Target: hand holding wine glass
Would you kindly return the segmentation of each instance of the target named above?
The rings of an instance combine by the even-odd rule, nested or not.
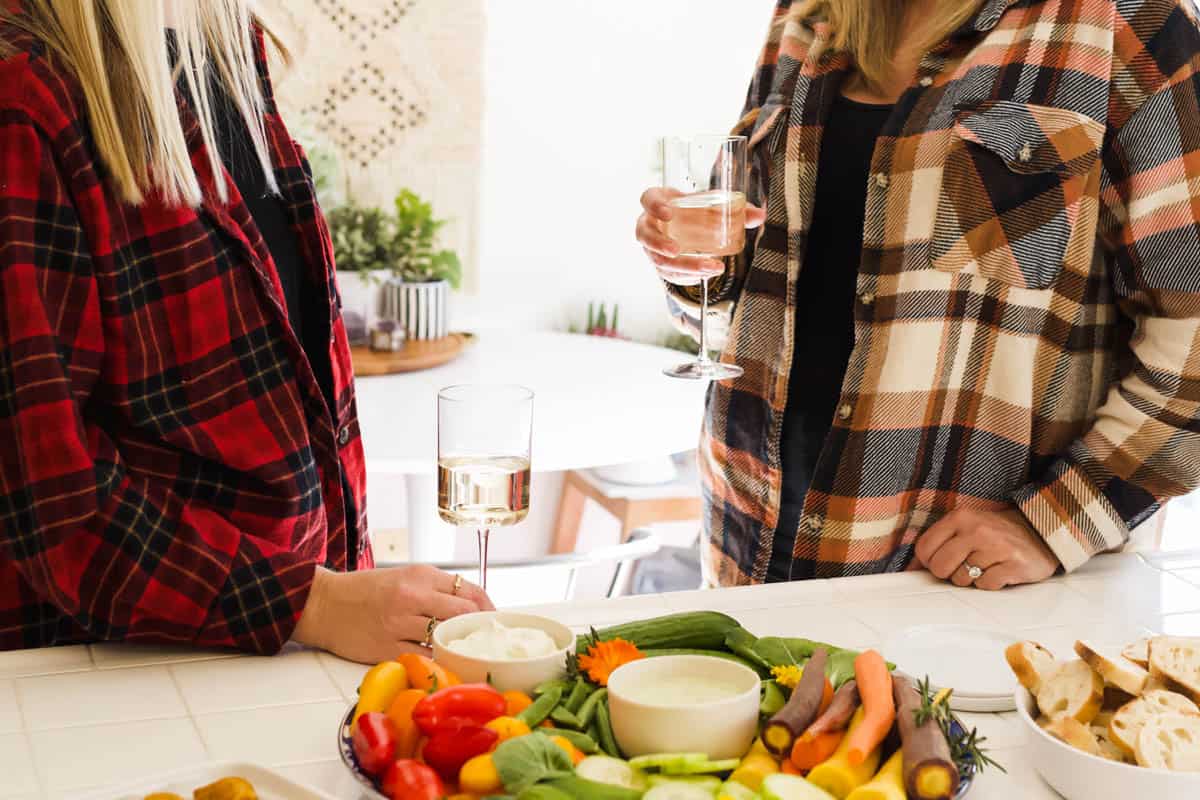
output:
[[[653,187],[644,192],[640,200],[643,211],[637,221],[636,238],[655,267],[660,278],[669,283],[684,286],[696,285],[706,278],[721,274],[724,268],[723,262],[716,258],[681,255],[682,249],[679,243],[672,237],[669,225],[674,215],[673,201],[684,195],[678,190],[659,187]],[[745,218],[745,229],[750,230],[758,228],[765,222],[766,211],[747,202]],[[720,224],[720,220],[710,220],[714,228]]]

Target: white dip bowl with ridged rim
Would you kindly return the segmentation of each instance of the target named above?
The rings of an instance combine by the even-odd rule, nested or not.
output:
[[[503,611],[490,611],[466,614],[441,622],[435,629],[432,642],[434,660],[451,671],[465,683],[481,683],[489,681],[500,691],[514,690],[529,693],[541,683],[566,676],[567,654],[573,651],[576,637],[569,628],[552,619],[535,615]],[[497,660],[474,657],[450,649],[449,645],[486,626],[492,625],[493,620],[508,628],[532,628],[546,632],[558,648],[548,655],[522,659]]]

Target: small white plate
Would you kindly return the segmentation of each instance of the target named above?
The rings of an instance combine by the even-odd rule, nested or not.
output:
[[[932,685],[938,689],[949,687],[953,689],[950,705],[953,710],[972,712],[998,712],[1014,710],[1014,694],[1017,683],[1004,657],[1005,648],[1018,639],[1002,630],[964,625],[936,625],[913,626],[900,631],[890,638],[883,650],[886,657],[906,673],[920,679],[928,676]]]
[[[301,786],[268,769],[257,765],[241,762],[222,762],[202,765],[116,787],[84,794],[79,800],[141,800],[148,794],[159,792],[171,792],[185,798],[192,798],[194,790],[226,777],[242,777],[253,785],[258,796],[263,800],[337,800],[330,795],[312,788]]]

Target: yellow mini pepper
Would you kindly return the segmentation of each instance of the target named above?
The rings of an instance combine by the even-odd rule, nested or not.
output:
[[[359,689],[359,697],[353,719],[355,723],[362,714],[370,712],[385,712],[400,692],[409,688],[408,674],[404,666],[394,661],[387,661],[375,665],[365,674]]]
[[[469,760],[462,766],[459,776],[459,788],[474,795],[486,795],[498,792],[504,788],[491,753],[477,756]]]
[[[531,733],[530,727],[520,719],[506,716],[497,718],[487,723],[484,727],[496,732],[499,737],[497,744]]]

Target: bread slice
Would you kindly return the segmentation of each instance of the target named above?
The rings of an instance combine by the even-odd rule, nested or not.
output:
[[[1190,700],[1182,695],[1172,692],[1160,690],[1151,690],[1119,709],[1113,716],[1109,725],[1110,739],[1128,754],[1135,754],[1140,731],[1150,720],[1158,716],[1181,713],[1200,713],[1200,709]]]
[[[1097,739],[1088,726],[1070,717],[1061,717],[1050,721],[1045,727],[1045,730],[1054,737],[1075,748],[1096,756],[1103,756]]]
[[[1130,644],[1123,649],[1121,655],[1128,660],[1144,669],[1148,669],[1149,665],[1149,638],[1142,638]]]
[[[1040,689],[1043,681],[1049,678],[1058,669],[1058,664],[1052,653],[1038,643],[1030,641],[1024,641],[1010,645],[1005,652],[1006,659],[1021,685],[1036,695]]]
[[[1074,660],[1063,665],[1048,679],[1043,682],[1037,694],[1037,704],[1042,713],[1054,721],[1067,716],[1086,725],[1101,711],[1104,687],[1103,679],[1082,660]]]
[[[1093,720],[1089,728],[1092,734],[1096,739],[1100,756],[1109,760],[1128,763],[1133,763],[1133,757],[1113,741],[1109,727],[1114,715],[1112,711],[1101,711]]]
[[[1139,765],[1149,768],[1191,772],[1200,772],[1200,714],[1164,714],[1152,718],[1141,730],[1137,739],[1136,758]]]
[[[1076,641],[1074,648],[1079,657],[1103,678],[1105,682],[1135,696],[1142,694],[1149,677],[1149,672],[1118,655],[1105,653],[1094,644],[1084,641]]]
[[[1185,695],[1194,701],[1200,703],[1200,638],[1166,637],[1157,637],[1151,640],[1149,647],[1150,674],[1165,684],[1170,689]]]

